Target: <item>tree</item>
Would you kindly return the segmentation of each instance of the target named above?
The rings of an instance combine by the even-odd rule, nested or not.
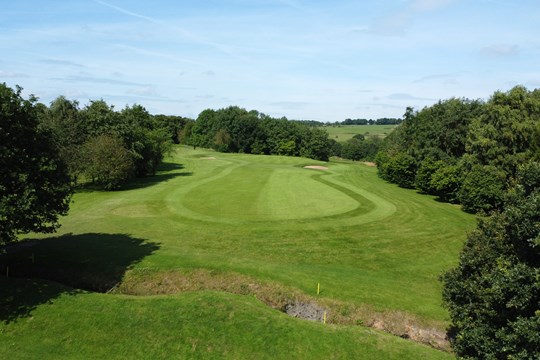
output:
[[[109,135],[104,134],[92,139],[83,145],[85,157],[85,175],[95,183],[101,186],[106,190],[118,189],[133,173],[134,167],[132,155],[124,146],[120,139]]]
[[[66,163],[70,176],[75,183],[82,170],[81,146],[85,141],[86,136],[80,114],[78,102],[69,100],[62,96],[60,96],[52,101],[49,108],[45,107],[38,112],[38,116],[40,120],[40,126],[45,128],[51,133],[56,147],[58,148],[61,159]]]
[[[15,240],[18,234],[32,232],[52,232],[59,226],[58,217],[67,213],[72,192],[70,181],[65,164],[61,161],[57,149],[52,141],[52,135],[44,129],[39,129],[37,114],[34,104],[36,100],[32,95],[29,100],[24,100],[21,96],[22,89],[18,86],[15,92],[4,83],[0,85],[0,244]]]
[[[505,187],[505,176],[504,172],[493,166],[488,165],[484,166],[478,165],[474,165],[471,170],[465,174],[460,189],[458,197],[464,211],[474,213],[482,211],[487,213],[495,209],[499,209],[502,203]]]
[[[416,165],[413,157],[407,154],[403,153],[399,153],[394,156],[390,158],[386,165],[386,172],[387,180],[391,182],[395,183],[401,187],[408,188],[413,188],[415,180],[416,174]]]
[[[84,122],[85,134],[89,137],[95,137],[104,134],[118,133],[120,131],[117,128],[119,124],[118,117],[118,113],[115,112],[113,106],[108,104],[103,100],[97,100],[95,101],[91,101],[80,113]]]
[[[459,191],[463,182],[460,165],[447,165],[440,161],[438,162],[442,165],[432,174],[430,186],[436,196],[443,200],[452,203],[457,203],[459,198]]]
[[[318,128],[311,128],[302,124],[299,126],[300,142],[299,156],[325,161],[329,161],[330,151],[330,147],[331,145],[328,138],[328,134],[325,130]]]
[[[436,191],[433,185],[432,180],[433,176],[444,164],[441,160],[436,161],[431,158],[426,158],[419,166],[416,175],[415,182],[415,186],[422,192],[426,194],[434,194]]]
[[[228,132],[224,129],[220,129],[216,134],[215,137],[214,146],[215,150],[222,152],[227,152],[232,141],[231,137]]]
[[[451,341],[454,350],[459,357],[475,359],[537,359],[540,351],[540,163],[531,163],[519,168],[517,185],[506,193],[503,211],[480,221],[476,230],[469,235],[465,246],[461,254],[459,265],[445,274],[442,278],[444,286],[443,299],[450,312],[453,334]]]

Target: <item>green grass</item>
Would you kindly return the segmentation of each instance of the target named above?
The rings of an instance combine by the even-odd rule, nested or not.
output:
[[[40,359],[223,359],[415,359],[421,358],[450,359],[450,355],[403,339],[366,328],[342,326],[338,327],[294,319],[265,306],[252,297],[214,292],[195,292],[166,296],[143,296],[135,297],[81,292],[69,293],[69,290],[53,283],[18,280],[0,280],[0,294],[4,297],[9,296],[5,289],[17,289],[19,297],[34,299],[36,286],[41,286],[43,291],[55,299],[36,308],[30,316],[1,326],[0,356],[5,359],[29,358]]]
[[[343,142],[350,139],[357,134],[361,134],[367,137],[378,137],[383,138],[395,129],[396,125],[342,125],[338,126],[328,126],[324,127],[328,133],[330,138],[335,140],[339,142]]]
[[[321,284],[320,301],[337,301],[354,306],[366,306],[374,311],[409,315],[427,326],[444,329],[449,316],[441,306],[439,274],[455,264],[467,232],[474,227],[474,218],[453,206],[382,181],[377,177],[375,168],[344,162],[325,163],[299,158],[226,154],[178,147],[158,175],[132,183],[127,190],[112,192],[78,192],[58,235],[48,237],[12,256],[10,272],[22,276],[40,276],[64,281],[81,288],[107,290],[120,281],[134,281],[145,274],[206,269],[211,273],[238,274],[261,284],[274,283],[315,297],[317,283]],[[288,318],[250,297],[218,293],[198,293],[160,297],[137,297],[84,293],[66,295],[62,293],[49,305],[45,302],[13,312],[16,320],[0,327],[2,334],[18,334],[3,341],[20,349],[20,357],[31,357],[38,352],[54,351],[54,347],[70,342],[90,352],[103,343],[108,334],[137,357],[144,344],[151,343],[148,357],[164,357],[168,353],[191,354],[187,335],[204,349],[209,347],[216,350],[215,357],[258,358],[267,353],[272,358],[287,358],[292,347],[297,357],[331,357],[335,348],[342,348],[335,358],[371,358],[373,352],[381,351],[380,358],[405,358],[419,349],[414,343],[386,337],[369,329],[342,326],[328,327]],[[37,314],[55,330],[34,329],[27,318]],[[84,326],[85,309],[93,302],[108,310],[91,312],[95,320]],[[303,165],[326,165],[328,170],[303,169]],[[282,328],[295,335],[287,340],[279,336]],[[423,358],[445,357],[444,353],[433,351]],[[112,345],[112,357],[119,357],[123,350]],[[230,318],[223,313],[239,313],[245,310],[245,314]],[[129,323],[128,332],[122,330],[122,321]],[[86,336],[104,337],[99,342]],[[241,338],[250,333],[244,345]],[[90,335],[78,331],[87,328]],[[29,258],[33,252],[35,265]],[[64,332],[70,337],[62,341]],[[66,319],[57,322],[54,316]]]

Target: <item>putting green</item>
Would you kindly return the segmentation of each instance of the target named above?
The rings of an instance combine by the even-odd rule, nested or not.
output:
[[[307,169],[299,166],[297,162],[292,164],[280,158],[267,158],[262,162],[252,162],[231,158],[224,160],[202,158],[197,160],[208,163],[210,159],[215,166],[212,175],[201,181],[174,191],[168,198],[169,210],[188,218],[199,220],[223,223],[255,223],[266,224],[270,222],[313,221],[331,220],[334,226],[336,220],[354,217],[361,222],[376,220],[390,215],[395,211],[395,207],[379,197],[356,187],[351,187],[336,180],[336,173],[330,169],[324,170]]]

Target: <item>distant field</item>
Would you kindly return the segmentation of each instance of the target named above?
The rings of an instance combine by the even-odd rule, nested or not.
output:
[[[328,133],[330,138],[335,140],[341,142],[351,139],[354,135],[359,134],[365,135],[367,137],[375,137],[375,136],[383,138],[393,131],[397,125],[342,125],[340,126],[329,126],[323,127]]]
[[[375,168],[347,162],[320,162],[302,158],[224,154],[178,146],[156,176],[132,182],[126,190],[110,192],[81,192],[75,195],[70,213],[65,219],[58,235],[45,237],[0,262],[0,271],[5,272],[8,263],[11,276],[43,277],[89,290],[112,291],[108,294],[80,291],[43,280],[0,279],[0,356],[4,358],[86,358],[88,354],[101,358],[190,358],[283,358],[427,359],[450,358],[449,354],[354,324],[376,325],[390,331],[397,323],[445,332],[449,315],[441,306],[439,274],[455,264],[467,232],[475,226],[474,218],[456,207],[379,180]],[[295,299],[315,301],[328,309],[328,324],[312,323],[288,317],[276,309]],[[325,165],[327,170],[303,169],[304,165]],[[318,282],[322,290],[319,296],[315,293]]]

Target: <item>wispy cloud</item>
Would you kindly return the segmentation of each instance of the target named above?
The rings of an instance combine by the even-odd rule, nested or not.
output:
[[[411,94],[405,93],[395,93],[387,96],[386,98],[392,100],[404,100],[408,101],[412,100],[431,101],[436,101],[435,99],[422,97],[418,97]]]
[[[366,28],[364,32],[367,32],[379,35],[393,36],[403,34],[411,25],[417,17],[423,13],[435,11],[440,9],[456,1],[457,0],[414,0],[407,3],[405,6],[398,10],[385,15],[376,19],[371,25]]]
[[[106,84],[115,85],[119,85],[138,86],[143,87],[150,86],[147,84],[143,84],[135,82],[121,80],[108,78],[95,77],[91,76],[77,75],[72,75],[67,77],[59,78],[55,78],[52,80],[56,80],[71,83],[80,83],[78,82],[89,83]]]
[[[125,50],[146,56],[160,58],[172,61],[176,61],[195,65],[199,65],[200,62],[183,58],[163,52],[153,50],[149,50],[144,48],[130,45],[122,44],[115,44],[114,47],[118,49]]]
[[[201,99],[202,99],[206,100],[215,98],[215,95],[207,94],[203,95],[198,95],[194,98]]]
[[[155,88],[151,85],[146,85],[148,86],[142,86],[130,89],[126,92],[126,93],[130,95],[134,95],[150,97],[157,97],[158,95]]]
[[[222,44],[210,41],[194,33],[176,25],[173,25],[165,21],[149,16],[143,15],[101,0],[93,0],[97,3],[110,8],[125,15],[147,21],[157,25],[163,26],[177,33],[184,38],[184,39],[200,45],[208,46],[234,57],[240,57],[233,52],[229,46]]]
[[[424,76],[414,81],[414,83],[422,83],[426,82],[442,80],[447,81],[455,81],[455,75],[453,74],[432,74],[434,75],[430,75]]]
[[[149,102],[177,103],[188,103],[188,100],[182,100],[174,99],[166,97],[158,96],[150,96],[131,94],[120,95],[116,94],[107,94],[102,97],[113,100],[117,102],[123,102],[124,104],[133,103],[138,103],[142,101]]]
[[[160,21],[154,18],[140,14],[130,11],[124,8],[119,7],[104,1],[99,0],[95,0],[93,1],[97,3],[115,10],[123,14],[133,17],[138,18],[149,21],[158,24],[162,23]]]
[[[44,59],[40,60],[40,62],[45,64],[63,66],[67,66],[79,68],[84,68],[87,66],[78,63],[64,60],[54,59]]]
[[[519,53],[519,48],[517,45],[499,44],[492,45],[481,48],[480,53],[485,56],[492,57],[503,57],[514,56]]]
[[[457,1],[455,0],[416,0],[411,2],[411,8],[417,11],[430,11],[438,9],[446,6],[451,3]]]
[[[29,75],[20,73],[13,72],[0,70],[0,78],[25,78],[29,77]]]
[[[311,104],[309,102],[297,101],[278,101],[276,102],[270,102],[269,105],[279,107],[283,109],[291,110],[303,109],[309,105]]]

